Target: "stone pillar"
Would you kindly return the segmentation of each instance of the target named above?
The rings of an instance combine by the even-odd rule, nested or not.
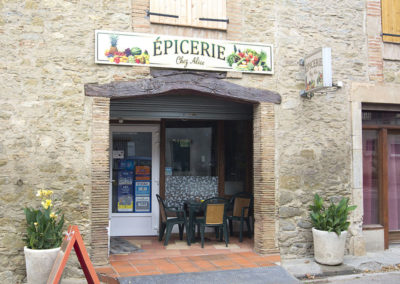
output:
[[[275,173],[274,169],[275,159],[275,134],[274,111],[274,104],[270,103],[261,103],[254,106],[253,113],[253,149],[254,203],[255,229],[254,227],[254,248],[256,252],[261,254],[274,253],[278,252],[276,241],[276,224],[277,216],[276,211],[275,188]]]
[[[92,171],[91,211],[91,257],[92,261],[96,266],[108,263],[108,233],[107,229],[109,226],[109,142],[109,115],[110,99],[106,98],[94,97],[92,105],[92,161],[91,165]]]
[[[362,229],[363,215],[363,178],[362,155],[362,108],[360,102],[350,102],[351,106],[352,124],[352,180],[352,205],[357,205],[357,207],[350,217],[351,222],[351,226],[349,227],[350,237],[349,249],[351,255],[365,255],[366,252],[365,247],[365,242]]]

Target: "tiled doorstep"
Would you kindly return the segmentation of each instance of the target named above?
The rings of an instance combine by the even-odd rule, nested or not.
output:
[[[129,259],[122,261],[110,261],[110,266],[96,268],[96,270],[101,276],[103,282],[110,283],[118,283],[113,281],[120,277],[163,274],[171,274],[195,272],[213,271],[218,270],[227,270],[258,267],[274,266],[280,263],[280,255],[274,255],[260,256],[253,252],[243,252],[241,253],[230,253],[206,255],[186,256],[169,257],[153,259]]]
[[[180,241],[176,235],[172,235],[168,246],[164,246],[163,242],[159,242],[157,237],[124,237],[125,239],[142,248],[144,252],[110,256],[110,266],[95,268],[103,282],[108,283],[118,283],[117,278],[122,277],[148,275],[175,274],[197,272],[231,270],[246,268],[251,268],[280,265],[280,256],[276,255],[260,256],[253,252],[253,239],[244,238],[241,244],[236,237],[230,238],[230,242],[227,248],[224,243],[216,241],[212,236],[207,240],[204,248],[202,248],[199,242],[193,243],[189,248],[185,241]]]

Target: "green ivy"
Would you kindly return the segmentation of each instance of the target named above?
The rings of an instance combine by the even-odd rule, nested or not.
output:
[[[349,198],[342,198],[338,204],[332,202],[328,208],[324,207],[323,201],[321,197],[315,193],[313,205],[309,206],[310,213],[310,217],[314,228],[318,230],[326,231],[331,232],[335,232],[339,236],[342,231],[346,231],[351,223],[347,221],[349,213],[357,207],[355,205],[351,206],[348,205],[349,201]]]

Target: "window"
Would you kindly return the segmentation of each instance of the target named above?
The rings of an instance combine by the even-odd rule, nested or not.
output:
[[[196,27],[201,28],[226,30],[227,28],[226,0],[150,0],[150,22],[153,23]]]
[[[390,242],[400,242],[400,130],[399,123],[400,111],[371,111],[363,110],[363,131],[362,135],[363,149],[363,196],[364,218],[364,226],[372,228],[372,227],[383,226],[385,239],[385,249]]]
[[[400,43],[400,0],[381,0],[382,10],[382,27],[383,41],[387,42]]]

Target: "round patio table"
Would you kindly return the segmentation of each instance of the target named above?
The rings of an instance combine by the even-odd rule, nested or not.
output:
[[[195,218],[198,213],[202,212],[202,202],[199,200],[186,200],[184,203],[184,208],[188,213],[189,211],[189,223],[187,233],[187,242],[189,246],[193,241],[194,243],[195,227],[194,229],[195,223]]]

